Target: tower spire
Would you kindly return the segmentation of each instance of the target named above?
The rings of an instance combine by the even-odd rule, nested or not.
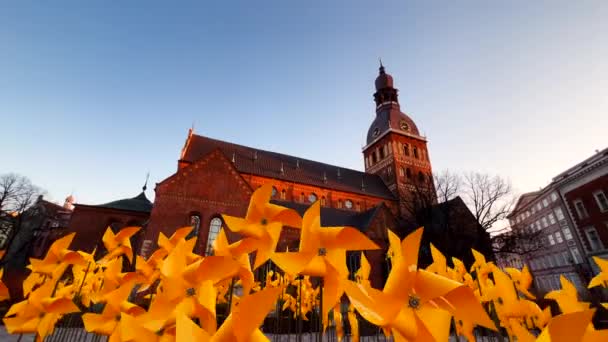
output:
[[[149,177],[150,173],[148,172],[147,171],[146,178],[145,182],[142,188],[142,190],[144,193],[147,189],[147,185],[149,180]]]

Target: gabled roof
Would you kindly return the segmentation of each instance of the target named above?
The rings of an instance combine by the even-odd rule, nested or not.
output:
[[[335,190],[379,197],[392,200],[396,199],[379,176],[323,163],[274,152],[267,151],[192,134],[188,140],[182,154],[181,162],[193,163],[218,147],[228,159],[232,161],[239,172],[316,186]]]
[[[321,224],[323,227],[342,226],[348,226],[356,228],[361,231],[365,231],[368,229],[374,218],[383,206],[383,204],[380,204],[372,208],[362,212],[325,207],[321,207]],[[301,216],[310,206],[310,204],[273,200],[271,202],[297,211]]]

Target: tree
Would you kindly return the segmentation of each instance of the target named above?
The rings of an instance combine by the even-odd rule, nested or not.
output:
[[[0,235],[4,236],[4,241],[8,241],[6,245],[9,247],[25,221],[36,214],[33,207],[39,197],[46,192],[34,184],[26,177],[11,173],[0,175],[0,214],[2,214],[6,224],[0,225]]]
[[[496,254],[513,254],[524,255],[542,248],[541,237],[538,232],[512,231],[508,228],[497,228],[506,221],[507,216],[511,211],[516,197],[509,181],[499,176],[494,176],[477,172],[455,173],[448,170],[433,174],[432,181],[416,182],[407,185],[408,189],[407,195],[401,198],[402,206],[410,220],[405,225],[412,227],[424,225],[436,227],[440,232],[436,233],[444,240],[452,240],[460,222],[455,222],[458,218],[452,211],[452,206],[448,204],[457,197],[461,198],[483,230],[488,233],[492,251]]]

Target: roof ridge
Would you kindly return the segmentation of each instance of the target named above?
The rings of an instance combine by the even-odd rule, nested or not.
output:
[[[313,159],[304,158],[279,152],[276,152],[249,146],[230,142],[198,134],[192,134],[194,136],[211,140],[226,144],[244,148],[256,150],[259,152],[271,153],[272,154],[279,155],[291,158],[295,158],[302,162],[302,161],[325,165],[334,168],[338,168],[342,171],[344,170],[359,173],[370,176],[374,177],[379,177],[378,175],[367,173],[364,171],[356,170],[351,168],[335,165],[330,164],[323,162],[312,160]]]

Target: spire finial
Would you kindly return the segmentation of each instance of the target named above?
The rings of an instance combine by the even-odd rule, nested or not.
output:
[[[382,62],[381,58],[379,56],[379,63],[380,65],[379,70],[381,74],[385,73],[385,69]]]
[[[144,184],[142,188],[142,190],[144,193],[147,189],[147,185],[149,180],[149,176],[150,174],[151,173],[147,172],[146,179]]]

